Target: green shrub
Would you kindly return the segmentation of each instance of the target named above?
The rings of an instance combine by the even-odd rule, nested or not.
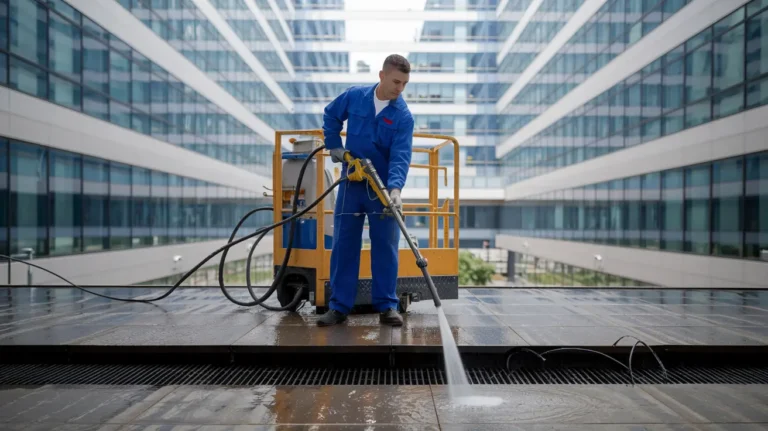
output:
[[[495,267],[485,262],[481,259],[473,255],[471,252],[464,251],[459,254],[459,284],[463,285],[482,286],[490,283],[495,272]]]

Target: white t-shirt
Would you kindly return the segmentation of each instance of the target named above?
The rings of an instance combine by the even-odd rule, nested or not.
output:
[[[376,90],[378,86],[378,84],[374,89],[374,97],[375,115],[377,115],[388,105],[390,101],[388,100],[379,100],[377,95],[376,94]]]

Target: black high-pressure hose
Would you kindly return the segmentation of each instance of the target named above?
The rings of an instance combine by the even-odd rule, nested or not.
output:
[[[283,307],[272,307],[264,303],[274,292],[283,280],[289,261],[292,249],[296,225],[294,217],[298,208],[298,199],[306,169],[310,162],[317,153],[326,148],[322,145],[313,150],[304,161],[300,170],[295,187],[292,208],[288,242],[282,263],[269,289],[261,298],[257,298],[252,288],[250,277],[252,256],[257,246],[266,234],[266,231],[257,239],[250,249],[246,263],[246,286],[254,302],[242,302],[234,299],[227,292],[224,285],[224,265],[228,249],[223,252],[219,264],[219,286],[226,297],[231,301],[239,305],[246,306],[260,305],[271,311],[278,311],[293,310],[301,299],[305,289],[297,289],[292,301]],[[271,209],[271,207],[253,209],[243,217],[233,230],[229,240],[231,242],[244,221],[253,214],[260,211]],[[340,180],[327,190],[332,190],[344,179]]]
[[[270,207],[257,208],[251,211],[243,217],[235,228],[227,244],[215,250],[182,276],[169,290],[157,297],[148,299],[120,298],[98,293],[77,285],[64,277],[52,271],[31,262],[0,254],[0,257],[39,269],[58,278],[72,286],[80,290],[102,298],[126,302],[149,303],[165,299],[195,272],[206,263],[221,252],[225,252],[234,246],[254,237],[259,237],[251,250],[255,248],[259,241],[269,232],[290,222],[291,226],[289,247],[286,251],[286,255],[277,277],[276,281],[282,278],[287,264],[292,245],[294,221],[310,211],[316,206],[341,183],[347,180],[345,176],[336,181],[310,204],[300,211],[296,212],[298,203],[297,201],[302,178],[307,165],[315,154],[326,147],[320,146],[311,153],[302,167],[297,185],[291,216],[276,223],[258,229],[254,232],[236,240],[232,240],[237,231],[249,216],[259,211],[274,210]],[[254,302],[242,302],[231,297],[223,286],[223,259],[221,260],[219,274],[220,287],[225,296],[232,302],[238,305],[245,306],[261,305],[271,310],[289,309],[289,305],[295,306],[300,299],[300,295],[303,291],[299,289],[291,304],[281,308],[270,307],[261,303],[273,293],[278,285],[274,280],[268,292],[258,300]],[[255,295],[249,287],[250,294],[255,297]]]

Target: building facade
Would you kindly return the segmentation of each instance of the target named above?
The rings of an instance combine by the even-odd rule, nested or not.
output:
[[[413,73],[405,94],[418,132],[453,135],[460,141],[461,247],[511,250],[516,274],[537,284],[700,286],[760,286],[768,273],[763,262],[767,231],[768,129],[768,2],[759,0],[439,0],[375,2],[359,0],[0,0],[0,195],[0,254],[29,258],[82,284],[130,284],[172,278],[224,243],[239,218],[251,208],[272,203],[263,194],[271,184],[274,130],[322,128],[322,108],[348,86],[377,83],[381,63],[388,54],[398,53],[410,59]],[[425,199],[428,181],[424,170],[412,169],[402,196],[411,203]],[[0,279],[13,285],[27,281],[26,267],[3,264]],[[406,219],[410,231],[424,241],[430,218],[414,216]],[[265,212],[247,222],[248,229],[263,225],[272,217]],[[440,163],[453,166],[452,148],[441,150]],[[231,260],[244,259],[248,250],[244,245],[231,251]],[[37,283],[59,282],[47,275],[35,273]],[[258,253],[268,253],[272,242],[266,240]]]

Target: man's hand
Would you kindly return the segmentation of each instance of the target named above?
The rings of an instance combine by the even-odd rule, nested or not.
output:
[[[402,201],[400,193],[400,189],[392,189],[390,192],[390,196],[394,209],[396,209],[402,218],[403,215],[402,210]]]
[[[343,163],[344,161],[344,155],[346,152],[345,148],[341,147],[339,148],[335,148],[330,150],[331,158],[332,156],[332,161],[335,163]]]

